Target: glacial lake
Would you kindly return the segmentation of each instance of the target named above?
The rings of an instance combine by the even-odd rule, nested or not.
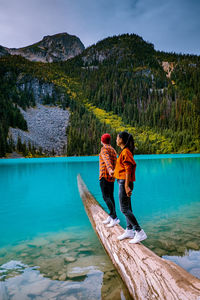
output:
[[[0,159],[0,296],[0,300],[35,299],[126,299],[131,299],[126,288],[100,243],[92,228],[83,206],[77,187],[77,177],[79,173],[90,191],[106,211],[106,207],[102,198],[98,178],[98,157],[70,157],[68,158],[10,159]],[[142,243],[160,256],[176,263],[200,279],[200,154],[175,155],[135,155],[137,165],[136,172],[136,180],[132,197],[132,205],[134,213],[142,227],[148,235],[148,239]],[[118,199],[118,186],[115,182],[115,198],[118,216],[121,220],[120,224],[125,228],[125,217],[120,213]]]

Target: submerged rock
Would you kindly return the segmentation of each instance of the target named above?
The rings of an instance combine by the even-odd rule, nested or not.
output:
[[[75,262],[77,259],[74,257],[64,257],[64,261],[67,263]]]
[[[179,244],[176,248],[178,253],[182,255],[186,254],[185,253],[186,249],[184,246],[179,246]]]
[[[63,273],[59,278],[60,281],[65,281],[67,277],[67,274],[65,273]]]
[[[197,250],[199,250],[200,247],[199,246],[197,243],[191,241],[186,243],[187,248]]]
[[[62,248],[59,248],[58,252],[63,253],[67,253],[68,252],[68,248],[64,247],[60,247]]]

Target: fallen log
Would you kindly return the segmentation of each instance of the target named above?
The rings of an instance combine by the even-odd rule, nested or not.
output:
[[[117,236],[122,234],[124,230],[119,224],[111,228],[107,228],[102,222],[108,215],[88,190],[80,175],[77,176],[79,190],[86,212],[95,231],[104,248],[111,259],[118,272],[125,283],[131,295],[134,299],[147,300],[159,299],[174,300],[200,300],[200,280],[195,277],[174,263],[158,256],[149,249],[140,243],[138,244],[129,244],[128,240],[118,241]]]

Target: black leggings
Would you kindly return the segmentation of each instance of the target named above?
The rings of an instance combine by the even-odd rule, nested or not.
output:
[[[113,219],[117,218],[115,207],[115,203],[113,193],[114,195],[114,182],[108,182],[103,176],[100,180],[100,185],[104,201],[105,201],[110,212],[109,214]]]
[[[123,179],[118,179],[117,181],[119,185],[119,197],[120,209],[121,211],[125,216],[126,217],[127,229],[134,229],[138,231],[142,230],[141,229],[132,211],[131,202],[131,198],[127,196],[125,189],[125,180]],[[133,182],[131,182],[130,181],[129,186],[133,191]]]

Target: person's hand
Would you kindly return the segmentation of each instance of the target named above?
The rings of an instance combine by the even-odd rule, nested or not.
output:
[[[125,186],[125,190],[128,197],[130,197],[132,193],[132,191],[129,186]]]
[[[110,169],[109,171],[109,175],[112,177],[113,177],[114,171],[115,170]]]

